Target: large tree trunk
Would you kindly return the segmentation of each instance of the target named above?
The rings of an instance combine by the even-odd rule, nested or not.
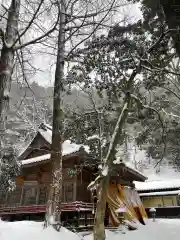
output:
[[[124,104],[120,114],[119,115],[111,140],[109,147],[108,152],[104,161],[104,165],[105,169],[107,167],[108,171],[111,170],[111,167],[113,163],[113,160],[115,160],[116,148],[119,142],[123,141],[122,136],[122,132],[123,128],[128,116],[128,112],[131,105],[131,97],[130,93],[132,92],[133,84],[133,82],[136,76],[139,71],[137,66],[137,69],[133,71],[127,83],[127,93],[124,100]],[[102,177],[99,184],[99,189],[97,205],[95,218],[94,235],[94,240],[105,240],[105,235],[104,220],[106,208],[107,197],[107,193],[109,184],[109,180],[110,176],[108,172],[106,176]]]
[[[108,176],[104,178],[103,178],[101,182],[99,188],[99,192],[98,190],[97,195],[98,201],[97,199],[97,204],[94,227],[94,240],[103,240],[105,239],[105,235],[104,220],[106,208],[107,195],[107,191],[109,184],[109,178]]]
[[[57,58],[55,76],[54,90],[53,105],[53,127],[52,134],[51,157],[51,161],[53,165],[52,170],[52,184],[50,190],[49,199],[47,208],[46,219],[46,224],[50,224],[54,225],[58,227],[60,226],[61,216],[61,212],[62,190],[62,146],[63,138],[62,140],[63,130],[63,113],[61,103],[61,94],[63,90],[64,72],[64,49],[65,45],[64,44],[65,34],[64,30],[65,20],[65,7],[63,1],[61,1],[59,14],[60,14],[59,24],[58,43]]]
[[[20,0],[12,0],[10,6],[8,10],[8,15],[6,31],[5,34],[2,29],[1,32],[1,37],[3,44],[1,52],[0,63],[0,149],[1,147],[0,154],[0,159],[4,151],[2,151],[4,143],[4,133],[6,126],[7,113],[9,108],[9,98],[12,79],[12,75],[14,62],[14,53],[13,44],[17,38],[18,36],[18,24],[20,5]]]
[[[160,3],[163,9],[168,26],[169,29],[177,29],[177,31],[171,31],[171,35],[173,39],[175,48],[176,48],[177,53],[179,56],[180,58],[180,30],[179,32],[180,26],[180,1],[178,0],[160,0]]]

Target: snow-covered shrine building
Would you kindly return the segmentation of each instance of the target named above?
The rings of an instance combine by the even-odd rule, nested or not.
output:
[[[136,182],[135,185],[141,199],[148,215],[152,215],[149,212],[150,208],[156,208],[156,216],[159,217],[176,217],[180,218],[180,179],[171,179],[167,180],[161,180],[142,182]]]
[[[34,138],[19,157],[21,164],[21,175],[16,177],[16,189],[11,193],[7,192],[5,196],[0,196],[0,218],[10,221],[25,220],[35,220],[40,221],[44,220],[49,190],[51,182],[52,166],[50,159],[50,153],[52,133],[52,127],[46,124],[41,124],[37,133]],[[67,140],[64,141],[62,146],[63,164],[63,196],[61,208],[62,212],[61,216],[64,223],[70,225],[74,224],[78,227],[82,226],[93,226],[94,218],[95,198],[91,192],[87,190],[87,186],[95,179],[98,169],[96,165],[96,160],[88,152],[88,147],[76,144]],[[124,213],[127,219],[130,221],[138,220],[142,223],[144,223],[143,219],[146,215],[144,208],[134,186],[133,181],[145,181],[146,177],[137,171],[128,167],[124,164],[120,163],[121,164],[116,164],[111,172],[110,184],[108,193],[106,217],[106,224],[109,225],[118,226],[120,223],[118,216],[122,209],[126,209]]]

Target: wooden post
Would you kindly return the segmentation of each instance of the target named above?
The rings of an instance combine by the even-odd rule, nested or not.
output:
[[[73,202],[75,202],[77,198],[77,176],[76,174],[76,179],[73,185]]]
[[[78,209],[77,214],[77,227],[79,227],[80,217],[80,211]]]
[[[22,187],[20,201],[20,206],[24,204],[21,203],[23,203],[23,199],[24,189],[24,185],[23,183]]]
[[[89,225],[87,223],[87,211],[85,211],[85,226]]]
[[[8,198],[9,192],[7,190],[5,198],[5,204],[3,205],[8,206]]]
[[[83,178],[83,174],[82,171],[83,173],[83,168],[81,166],[81,185],[82,183]]]
[[[39,203],[40,187],[42,186],[37,186],[37,190],[36,201],[36,205],[40,204]]]
[[[162,199],[163,207],[165,206],[164,203],[164,199],[162,195]]]

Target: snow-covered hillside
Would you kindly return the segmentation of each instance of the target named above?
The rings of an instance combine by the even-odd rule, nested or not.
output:
[[[129,155],[128,164],[129,166],[138,170],[148,177],[148,181],[158,180],[175,179],[180,179],[180,172],[176,170],[173,166],[168,163],[169,161],[166,159],[163,160],[159,166],[155,168],[156,161],[155,161],[151,158],[147,158],[146,154],[144,150],[140,150],[133,142],[129,143],[128,144],[128,149]]]

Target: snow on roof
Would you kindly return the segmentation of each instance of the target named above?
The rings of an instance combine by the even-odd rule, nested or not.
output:
[[[139,196],[143,197],[144,196],[157,196],[172,195],[179,195],[180,194],[180,190],[175,190],[177,191],[169,191],[155,192],[143,193],[139,193]]]
[[[137,190],[140,191],[157,190],[164,189],[168,189],[179,188],[180,190],[180,179],[172,179],[170,180],[159,180],[155,181],[139,182],[134,182]]]
[[[21,161],[22,166],[23,165],[27,165],[32,163],[44,161],[50,159],[50,154],[44,154],[46,155],[42,155],[37,157],[31,158],[24,160]]]
[[[77,144],[73,143],[72,143],[68,140],[67,140],[63,142],[62,147],[62,155],[65,156],[79,151],[82,146],[87,153],[89,152],[89,147],[87,146]],[[43,161],[50,159],[50,154],[47,154],[43,155],[36,157],[20,161],[22,165],[26,165],[32,163]]]
[[[86,152],[89,153],[89,146],[80,144],[71,143],[71,141],[69,140],[67,140],[63,142],[62,147],[63,156],[79,151],[81,147],[82,148],[83,147]]]
[[[42,125],[41,123],[40,129],[39,127],[38,131],[43,137],[47,142],[51,144],[52,140],[52,126],[51,126],[48,124],[43,123]]]
[[[63,155],[67,155],[74,152],[79,151],[80,147],[83,147],[87,153],[88,151],[89,153],[89,147],[84,145],[80,145],[78,144],[72,143],[68,140],[67,140],[63,142],[63,147],[62,145],[63,151]],[[51,126],[48,124],[43,123],[43,125],[42,123],[39,129],[39,133],[43,136],[45,140],[51,144],[52,140],[52,126]]]
[[[129,168],[131,169],[138,174],[142,175],[146,180],[148,178],[141,172],[133,167],[133,164],[130,162],[126,162],[125,165]]]
[[[52,126],[48,125],[50,124],[42,123],[39,128],[37,133],[36,134],[34,138],[19,155],[20,156],[22,155],[31,144],[34,139],[36,138],[38,132],[50,145],[52,142]],[[80,145],[73,143],[72,144],[69,140],[65,140],[63,144],[63,156],[79,151],[80,147],[82,147],[86,150],[85,151],[89,153],[89,146],[84,145]]]
[[[123,164],[128,168],[138,175],[144,178],[144,181],[148,178],[141,172],[134,168],[134,165],[130,162],[126,161],[128,162],[121,161],[121,159],[117,159],[113,161],[114,164],[118,164],[122,163]]]

